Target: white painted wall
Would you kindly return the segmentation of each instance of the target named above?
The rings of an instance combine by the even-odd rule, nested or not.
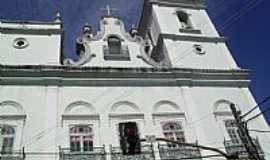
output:
[[[185,41],[165,39],[164,42],[167,49],[168,50],[169,58],[173,67],[186,68],[208,69],[238,69],[238,68],[229,51],[224,43],[199,42],[189,41]],[[201,45],[203,50],[204,50],[205,54],[197,54],[193,46],[196,45]]]
[[[47,24],[49,25],[41,24],[29,24],[7,23],[9,24],[4,23],[0,23],[0,26],[3,30],[0,31],[0,53],[1,51],[0,58],[0,64],[5,65],[59,65],[60,63],[61,39],[60,24]],[[29,43],[28,47],[20,49],[15,48],[13,45],[16,38],[25,38]],[[5,31],[5,29],[8,30],[15,29],[20,31],[12,33]],[[35,32],[34,34],[25,32],[25,30]],[[58,31],[60,33],[54,33],[50,30]],[[40,32],[44,32],[44,30],[47,30],[45,34]]]
[[[14,101],[22,106],[27,119],[0,119],[0,124],[9,124],[15,126],[16,134],[15,151],[25,147],[26,152],[32,152],[38,154],[27,154],[26,160],[58,160],[58,146],[69,147],[69,139],[68,128],[74,124],[92,124],[94,129],[94,146],[101,146],[105,143],[107,152],[110,145],[119,146],[117,127],[118,122],[134,121],[138,123],[141,137],[151,134],[163,137],[160,122],[172,120],[178,120],[183,122],[188,143],[197,141],[204,145],[223,148],[223,140],[229,138],[222,123],[214,114],[215,103],[222,99],[236,104],[244,113],[256,104],[249,90],[245,88],[213,87],[198,87],[194,86],[170,87],[163,86],[155,87],[83,87],[43,86],[0,86],[0,102],[7,101]],[[0,32],[0,64],[21,65],[59,65],[60,55],[60,34],[41,35],[37,34],[7,34]],[[114,18],[104,18],[104,34],[100,40],[88,42],[92,53],[97,55],[84,66],[113,67],[152,67],[136,56],[141,54],[142,44],[128,40],[125,35],[125,31],[121,27],[122,23]],[[229,51],[224,43],[181,41],[165,39],[164,44],[167,49],[169,59],[173,67],[208,69],[234,69],[238,68]],[[192,35],[179,32],[179,23],[175,14],[175,8],[153,5],[154,16],[151,25],[156,42],[159,33],[182,35]],[[131,61],[104,61],[103,46],[108,44],[104,39],[108,34],[116,34],[124,39],[123,45],[128,45]],[[191,20],[194,28],[203,31],[200,36],[215,37],[219,36],[204,10],[190,9],[182,9],[191,15]],[[29,47],[22,49],[16,49],[12,47],[13,40],[18,37],[25,37],[29,42]],[[260,118],[250,123],[250,127],[262,130],[270,130],[264,119]],[[263,148],[267,152],[270,148],[270,135],[251,134],[258,137]],[[204,55],[197,55],[191,47],[195,44],[200,44],[207,53]],[[28,27],[34,29],[60,29],[60,26],[53,26],[39,25],[29,25]],[[66,108],[76,102],[80,102],[78,106],[70,109]],[[63,115],[74,117],[69,119],[63,119]],[[3,27],[24,27],[11,25]],[[159,104],[164,104],[159,108],[155,108]],[[157,112],[164,116],[155,116]],[[206,156],[209,152],[203,151]],[[7,114],[2,112],[0,116]],[[268,160],[270,156],[266,154]]]
[[[228,139],[228,135],[222,125],[213,114],[214,110],[214,104],[220,100],[227,100],[236,104],[244,113],[254,105],[254,101],[248,89],[232,88],[200,87],[100,87],[43,87],[31,86],[27,87],[19,86],[2,86],[0,90],[0,101],[11,100],[15,101],[23,106],[27,117],[24,125],[16,124],[23,129],[18,131],[16,139],[17,149],[25,145],[26,152],[45,152],[58,153],[58,146],[65,147],[69,147],[69,138],[68,131],[69,125],[76,124],[92,124],[94,129],[94,146],[101,146],[105,143],[107,152],[111,143],[114,146],[119,146],[117,127],[117,123],[125,121],[138,121],[141,137],[152,134],[163,137],[160,122],[171,120],[180,120],[184,123],[186,137],[188,142],[195,142],[197,139],[200,144],[215,147],[223,147],[223,142],[224,138]],[[77,118],[66,120],[61,119],[65,110],[71,103],[81,101],[89,103],[93,107],[88,111],[82,106],[75,107],[70,114],[77,115]],[[262,117],[250,124],[250,128],[265,130],[270,129]],[[255,134],[251,134],[258,137],[265,151],[270,149],[269,135]],[[99,115],[99,119],[80,119],[81,114],[86,115]],[[57,159],[57,155],[44,154],[43,158],[39,154],[39,159]],[[127,118],[121,116],[111,117],[112,113],[122,115],[127,114],[134,115]],[[164,113],[164,117],[155,117],[152,114],[157,112]],[[157,102],[162,102],[163,106],[159,109],[155,109]],[[13,122],[1,119],[0,123],[13,124]],[[185,115],[174,116],[170,113],[180,113]],[[27,155],[27,159],[35,159],[35,156]],[[138,108],[130,107],[128,101]],[[174,102],[178,108],[171,107]],[[111,109],[115,104],[118,104],[115,109]],[[145,117],[135,116],[139,114]],[[211,152],[202,152],[208,154]],[[22,137],[18,136],[22,133]]]

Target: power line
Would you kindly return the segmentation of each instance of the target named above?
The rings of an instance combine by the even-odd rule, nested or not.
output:
[[[246,119],[246,123],[250,121],[255,119],[266,112],[270,110],[270,107],[266,109],[256,115],[252,117],[247,120]]]
[[[266,102],[270,99],[270,96],[269,96],[264,99],[259,103],[255,106],[249,111],[240,117],[243,118],[252,112],[257,108]]]
[[[263,133],[270,133],[270,131],[258,130],[254,129],[250,129],[249,131]]]
[[[252,0],[254,1],[250,1],[247,5],[242,8],[231,17],[233,18],[228,19],[223,26],[222,29],[225,29],[236,21],[241,17],[247,13],[257,5],[263,1],[264,0]]]

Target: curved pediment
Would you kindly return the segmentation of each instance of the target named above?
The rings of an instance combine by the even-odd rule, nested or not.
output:
[[[96,113],[95,109],[90,103],[82,101],[71,102],[66,108],[65,107],[64,114],[71,115],[83,115],[94,114]]]
[[[8,100],[9,101],[4,101],[0,103],[0,115],[21,115],[25,114],[23,107],[19,103],[14,101]]]
[[[118,102],[112,105],[111,109],[111,113],[115,113],[119,114],[124,113],[139,113],[140,111],[139,107],[134,103],[127,101],[121,101],[119,102]]]
[[[219,100],[214,103],[214,107],[213,111],[216,116],[232,116],[232,112],[230,106],[233,102],[232,102],[228,100],[223,99]],[[237,110],[240,110],[238,106],[236,105]]]
[[[124,24],[120,19],[111,16],[107,17],[103,17],[100,23],[100,31],[98,31],[96,35],[92,34],[91,26],[87,24],[83,29],[82,34],[77,40],[77,53],[80,59],[76,62],[71,59],[65,59],[63,63],[69,66],[84,66],[107,67],[119,67],[123,68],[142,67],[162,67],[162,65],[156,62],[152,59],[151,54],[153,48],[150,44],[149,39],[144,39],[138,35],[136,29],[132,28],[130,32],[126,32]],[[110,43],[110,40],[112,37],[119,42],[117,43]]]
[[[154,105],[153,110],[154,113],[171,112],[179,112],[180,110],[180,106],[179,106],[175,103],[167,100],[163,100],[158,102]]]

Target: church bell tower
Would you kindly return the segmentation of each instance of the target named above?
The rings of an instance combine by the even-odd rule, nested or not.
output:
[[[154,47],[150,56],[157,61],[162,62],[169,67],[193,68],[206,69],[236,69],[238,68],[229,51],[225,44],[226,40],[225,38],[220,36],[209,18],[206,9],[206,0],[147,0],[144,3],[143,13],[139,25],[139,33],[145,38],[149,39]]]

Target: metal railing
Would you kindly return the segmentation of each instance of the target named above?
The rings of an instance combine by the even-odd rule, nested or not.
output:
[[[192,158],[193,159],[201,159],[201,153],[199,148],[192,147],[188,146],[183,146],[169,147],[168,145],[164,144],[160,145],[160,143],[158,146],[160,157],[163,160],[176,160]]]
[[[63,148],[59,147],[59,154],[60,160],[106,160],[106,155],[105,148],[104,146],[102,147],[93,147],[93,150],[89,151],[73,151],[69,148]]]
[[[124,155],[123,156],[122,151],[120,147],[116,147],[110,146],[111,154],[111,160],[154,160],[155,158],[154,159],[154,154],[153,147],[150,145],[143,145],[145,146],[141,146],[141,152],[140,154],[128,155]]]
[[[21,149],[23,150],[15,151],[11,149],[9,150],[10,149],[6,149],[6,151],[1,151],[0,154],[0,160],[25,160],[25,155],[24,148]]]
[[[225,149],[228,154],[235,155],[239,155],[239,157],[248,157],[248,154],[243,143],[242,145],[242,142],[236,143],[230,140],[225,140],[224,143]],[[259,143],[258,139],[252,139],[254,144],[255,145],[260,157],[263,159],[264,159],[264,153]]]

